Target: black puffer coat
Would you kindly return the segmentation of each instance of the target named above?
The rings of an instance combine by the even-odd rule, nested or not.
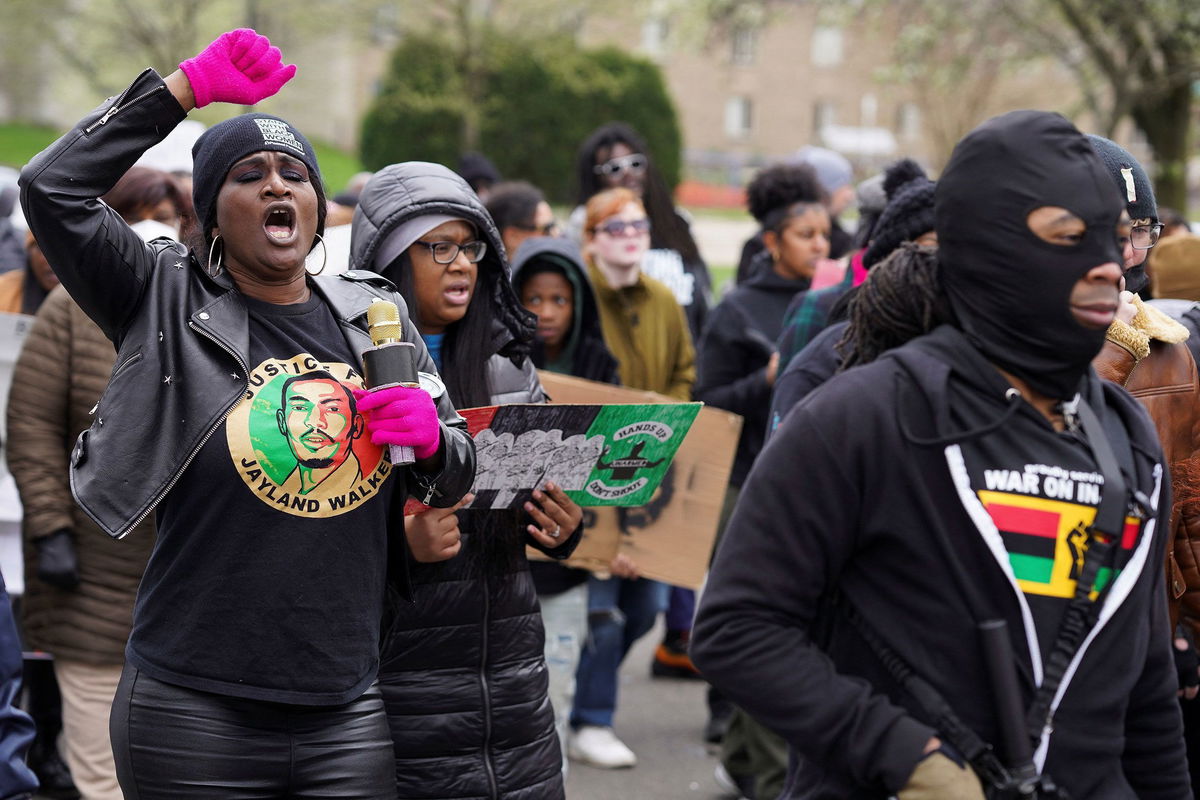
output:
[[[561,775],[561,754],[547,691],[548,680],[544,658],[544,630],[534,588],[523,552],[516,552],[508,569],[489,568],[472,537],[506,534],[494,528],[506,512],[459,511],[463,548],[457,557],[437,564],[412,564],[413,601],[396,603],[384,640],[379,678],[396,753],[397,791],[399,800],[552,800],[565,797]],[[415,162],[387,167],[373,178],[360,199],[353,225],[351,255],[354,268],[371,268],[380,242],[402,222],[422,214],[450,214],[471,221],[490,246],[480,268],[506,270],[503,247],[492,220],[464,181],[442,166]],[[538,403],[546,400],[527,354],[534,328],[506,279],[495,283],[495,348],[487,372],[492,403]],[[578,531],[550,554],[564,559],[574,548],[582,534]],[[522,548],[521,538],[513,536],[513,548]],[[492,533],[479,533],[481,526],[490,524]]]
[[[565,797],[561,774],[562,758],[548,694],[548,677],[544,657],[544,631],[533,582],[523,555],[511,572],[489,574],[470,554],[471,538],[488,534],[467,532],[479,521],[480,512],[460,514],[464,552],[450,561],[413,566],[414,600],[399,608],[384,645],[379,678],[396,753],[397,791],[399,800],[434,799],[552,800]]]

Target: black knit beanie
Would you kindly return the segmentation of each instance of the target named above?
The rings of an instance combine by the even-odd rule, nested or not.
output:
[[[241,115],[221,122],[206,130],[197,140],[192,148],[193,164],[193,200],[196,218],[207,238],[219,191],[227,173],[236,162],[252,153],[266,150],[283,152],[303,162],[307,167],[312,178],[319,183],[320,175],[315,153],[309,141],[297,130],[284,120],[267,114],[251,113]]]
[[[1147,175],[1141,164],[1125,149],[1109,139],[1095,135],[1089,134],[1088,138],[1115,182],[1132,220],[1149,219],[1154,223],[1158,222],[1158,213],[1153,188]]]
[[[914,240],[924,234],[934,230],[934,195],[935,183],[929,180],[923,169],[911,159],[904,159],[888,167],[885,173],[883,188],[888,201],[874,228],[870,244],[861,261],[866,269],[883,260],[903,243]]]

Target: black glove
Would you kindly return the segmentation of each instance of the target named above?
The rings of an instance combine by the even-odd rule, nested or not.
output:
[[[35,541],[37,552],[37,577],[42,581],[52,586],[66,590],[74,590],[80,583],[77,558],[72,534],[69,529],[62,529]]]

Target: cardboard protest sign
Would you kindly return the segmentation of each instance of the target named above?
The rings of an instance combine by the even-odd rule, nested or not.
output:
[[[707,406],[701,408],[657,489],[642,505],[634,507],[593,507],[584,509],[585,533],[582,541],[566,564],[606,573],[613,557],[620,551],[630,556],[643,575],[680,586],[698,588],[704,580],[742,424],[741,416]],[[676,400],[654,393],[624,388],[542,371],[539,376],[553,408],[556,403],[602,403],[611,408],[623,404],[676,404]],[[542,554],[529,548],[529,558],[546,559]]]

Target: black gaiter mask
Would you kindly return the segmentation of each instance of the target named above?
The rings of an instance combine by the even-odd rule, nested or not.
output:
[[[1085,328],[1071,316],[1070,297],[1075,284],[1093,268],[1106,263],[1122,264],[1115,228],[1124,205],[1109,175],[1085,136],[1060,115],[1035,111],[1016,111],[991,119],[972,131],[956,147],[935,188],[935,216],[942,281],[951,306],[966,337],[996,366],[1025,380],[1038,391],[1054,398],[1072,398],[1090,362],[1103,346],[1106,330]],[[1083,220],[1087,228],[1080,242],[1067,246],[1051,244],[1038,237],[1026,224],[1031,211],[1048,206],[1062,207]]]

